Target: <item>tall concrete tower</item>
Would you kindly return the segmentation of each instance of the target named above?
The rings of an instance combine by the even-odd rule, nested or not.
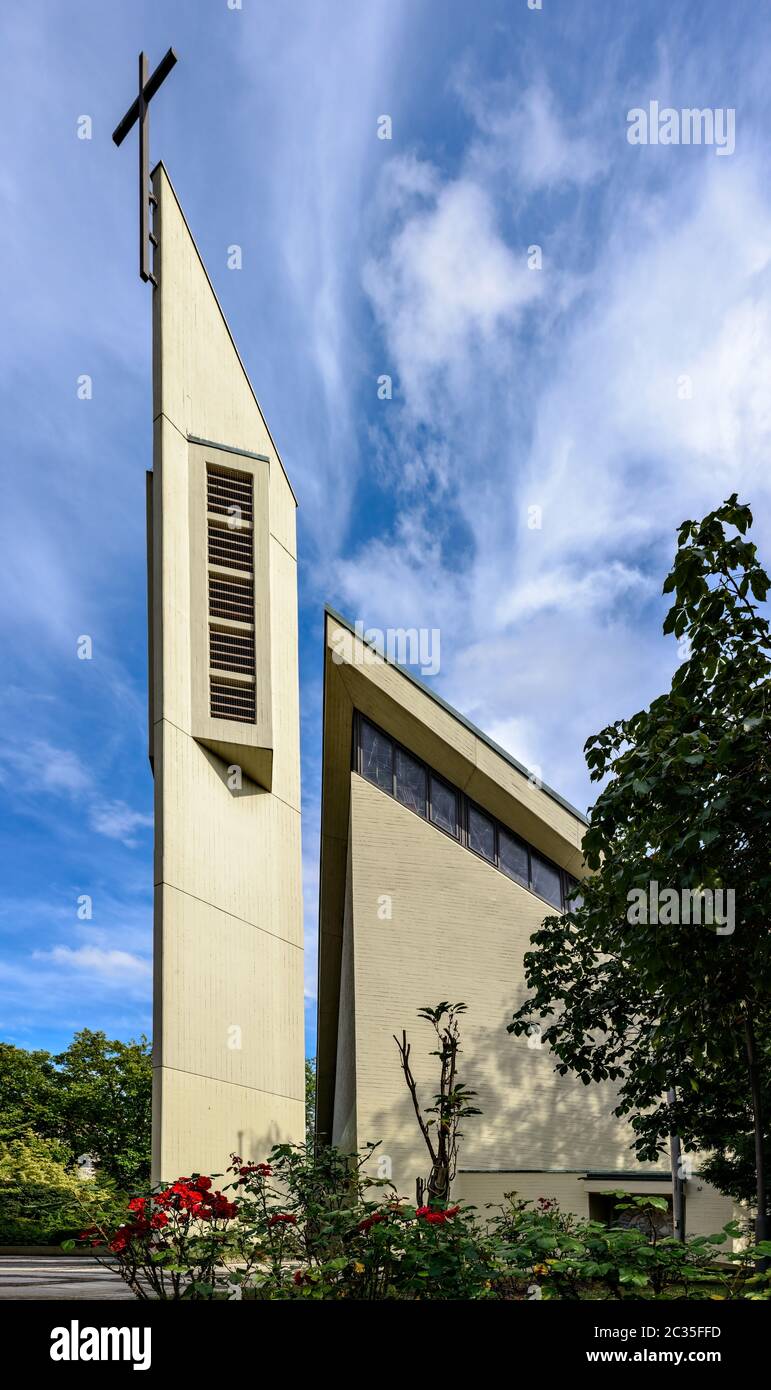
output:
[[[295,497],[164,166],[154,168],[153,349],[154,467],[148,478],[148,538],[150,673],[150,755],[155,777],[153,1179],[158,1182],[195,1171],[222,1172],[232,1151],[258,1159],[274,1142],[304,1137],[303,968]]]

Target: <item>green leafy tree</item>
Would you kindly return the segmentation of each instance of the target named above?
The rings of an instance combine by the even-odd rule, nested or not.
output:
[[[730,1166],[737,1141],[741,1143],[746,1172],[748,1126],[751,1144],[758,1240],[768,1238],[767,1124],[763,1077],[771,1050],[771,933],[767,922],[771,881],[771,671],[769,626],[759,607],[767,597],[770,582],[747,535],[752,513],[733,496],[701,521],[681,524],[675,561],[663,589],[674,598],[663,628],[678,639],[683,657],[668,691],[629,719],[619,720],[588,740],[585,752],[593,781],[609,778],[594,807],[583,847],[591,873],[573,910],[545,920],[524,960],[530,995],[515,1014],[509,1031],[523,1034],[536,1018],[546,1021],[543,1037],[556,1053],[558,1072],[575,1071],[585,1082],[611,1080],[619,1084],[618,1114],[630,1114],[641,1159],[656,1157],[674,1128],[689,1149],[709,1141]],[[630,900],[649,893],[652,883],[672,889],[735,893],[735,922],[631,920]],[[667,1104],[667,1087],[675,1088],[674,1104]]]
[[[0,1140],[11,1140],[31,1131],[66,1148],[71,1163],[85,1152],[98,1159],[100,1171],[123,1187],[145,1184],[149,1178],[152,1069],[149,1044],[143,1036],[138,1042],[109,1041],[104,1033],[85,1029],[77,1033],[65,1051],[55,1056],[41,1050],[29,1051],[6,1044],[0,1045]]]
[[[305,1058],[305,1104],[306,1146],[312,1151],[315,1141],[316,1099],[317,1084],[316,1079],[316,1059]]]
[[[76,1155],[86,1152],[97,1156],[101,1170],[126,1188],[148,1182],[150,1166],[152,1066],[150,1047],[145,1037],[127,1043],[108,1039],[104,1033],[84,1029],[77,1033],[66,1051],[55,1058],[62,1094],[63,1135]]]
[[[0,1142],[14,1140],[30,1130],[40,1135],[54,1137],[60,1133],[61,1121],[61,1094],[55,1066],[51,1054],[43,1050],[30,1051],[5,1043],[0,1043]]]

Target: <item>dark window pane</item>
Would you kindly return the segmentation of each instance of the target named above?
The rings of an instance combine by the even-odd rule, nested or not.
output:
[[[526,845],[516,837],[502,828],[499,828],[499,866],[510,877],[524,887],[529,888],[529,877],[528,850]]]
[[[361,721],[361,768],[363,776],[388,792],[392,792],[393,745],[390,740],[366,721]]]
[[[562,907],[561,884],[559,870],[553,865],[533,851],[531,857],[532,887],[534,891],[558,908]]]
[[[426,816],[426,773],[422,764],[398,747],[396,753],[396,796],[400,802],[418,812],[422,816]]]
[[[469,844],[471,849],[480,854],[492,862],[495,860],[495,828],[492,820],[474,807],[469,805],[468,820]]]
[[[565,909],[568,911],[576,911],[583,906],[583,895],[580,890],[580,885],[575,879],[568,879],[566,889],[566,894]]]
[[[431,819],[438,826],[457,836],[457,796],[453,790],[437,778],[432,775],[431,780]]]

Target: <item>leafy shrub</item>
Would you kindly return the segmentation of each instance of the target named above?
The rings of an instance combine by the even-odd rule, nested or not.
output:
[[[275,1145],[267,1163],[245,1163],[235,1155],[221,1192],[209,1176],[194,1175],[130,1203],[128,1218],[109,1238],[121,1274],[138,1297],[172,1299],[444,1300],[771,1298],[771,1275],[756,1271],[753,1260],[771,1253],[771,1245],[732,1254],[727,1246],[741,1231],[732,1223],[717,1235],[693,1238],[685,1244],[657,1236],[652,1217],[662,1199],[626,1197],[619,1203],[637,1223],[612,1228],[562,1212],[553,1199],[542,1198],[533,1206],[510,1193],[502,1207],[483,1216],[469,1206],[439,1204],[417,1207],[401,1199],[391,1184],[368,1177],[365,1166],[376,1145],[353,1157],[329,1147],[313,1153],[304,1146]]]
[[[105,1242],[117,1262],[120,1275],[138,1298],[211,1300],[228,1296],[228,1259],[237,1249],[231,1224],[238,1213],[238,1205],[213,1187],[213,1179],[207,1176],[195,1175],[191,1178],[183,1178],[144,1197],[134,1197],[129,1202],[125,1220],[110,1234],[97,1224],[80,1233],[79,1240],[95,1247]],[[75,1241],[66,1244],[73,1249]]]
[[[666,1206],[664,1199],[613,1193],[620,1200],[616,1208],[638,1218],[634,1224],[606,1227],[602,1222],[581,1219],[562,1212],[552,1199],[540,1199],[534,1208],[512,1195],[491,1224],[501,1245],[511,1281],[520,1294],[528,1273],[533,1281],[526,1296],[547,1299],[641,1299],[768,1298],[771,1294],[769,1275],[755,1273],[753,1259],[771,1253],[771,1245],[731,1253],[728,1242],[744,1234],[737,1223],[730,1223],[715,1235],[693,1237],[686,1242],[656,1236],[655,1213]]]
[[[0,1244],[53,1244],[80,1230],[86,1221],[99,1221],[109,1225],[117,1221],[125,1199],[108,1180],[99,1177],[85,1180],[78,1175],[66,1146],[54,1140],[45,1140],[29,1131],[20,1137],[0,1142]]]

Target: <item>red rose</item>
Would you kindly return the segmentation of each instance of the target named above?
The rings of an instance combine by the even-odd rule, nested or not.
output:
[[[200,1192],[207,1192],[212,1186],[212,1178],[205,1176],[199,1176],[193,1186]]]
[[[290,1213],[276,1213],[269,1219],[269,1226],[274,1227],[281,1224],[286,1224],[297,1225],[297,1220],[296,1216]]]
[[[127,1226],[121,1226],[115,1233],[112,1239],[109,1243],[109,1249],[114,1252],[119,1253],[126,1249],[131,1235],[131,1228]]]
[[[455,1207],[444,1209],[435,1209],[425,1206],[417,1209],[416,1216],[425,1220],[431,1224],[444,1224],[448,1218],[458,1214],[460,1208],[457,1204]]]
[[[387,1219],[387,1213],[381,1212],[375,1212],[360,1222],[357,1229],[361,1232],[367,1232],[375,1225]]]
[[[221,1193],[214,1194],[213,1209],[213,1214],[217,1217],[228,1219],[233,1219],[237,1214],[238,1209],[236,1202],[231,1202]]]

